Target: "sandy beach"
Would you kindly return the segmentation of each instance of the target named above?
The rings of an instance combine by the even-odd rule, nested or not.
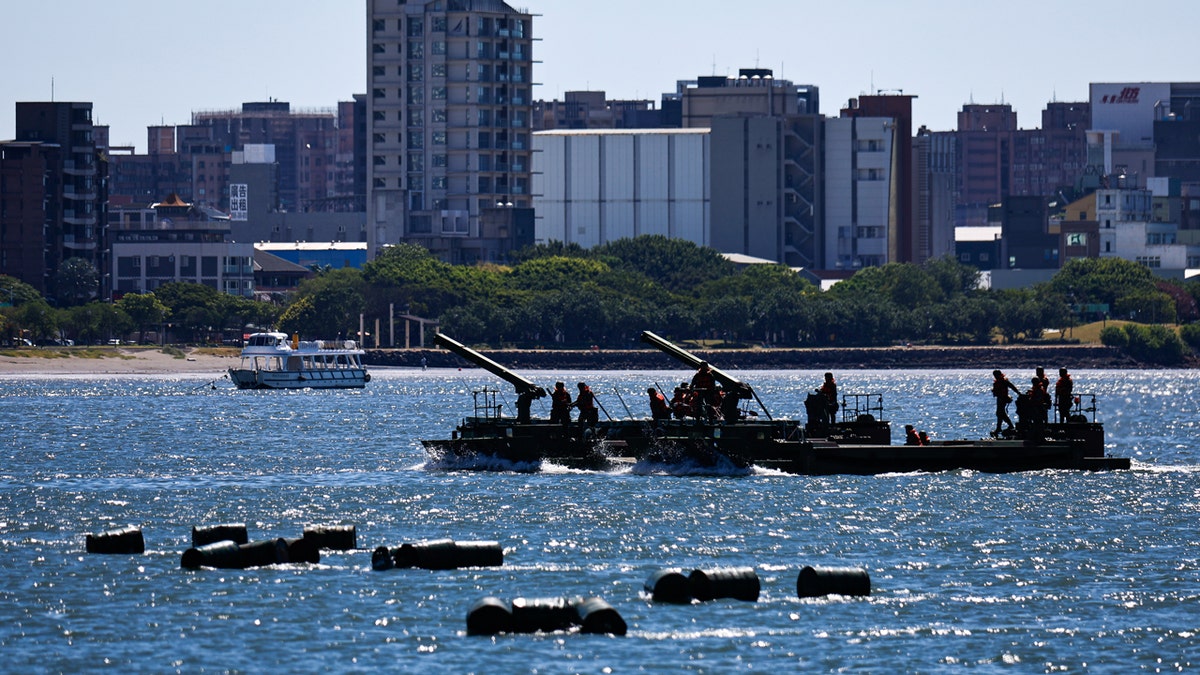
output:
[[[69,351],[39,353],[37,349],[6,351],[0,355],[0,377],[47,375],[162,374],[211,374],[214,378],[224,376],[228,368],[237,365],[239,360],[237,356],[228,357],[194,353],[190,351],[182,358],[163,353],[158,349],[134,348],[126,349],[116,347],[91,350],[105,355],[98,358],[87,358],[67,355]],[[52,357],[43,354],[55,353]]]

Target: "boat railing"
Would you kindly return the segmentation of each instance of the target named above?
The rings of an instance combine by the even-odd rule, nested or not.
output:
[[[496,398],[499,391],[485,386],[483,389],[472,391],[475,419],[489,421],[501,419],[501,405],[496,403]]]
[[[845,423],[865,421],[884,421],[884,410],[882,400],[882,394],[876,393],[848,393],[841,396],[840,410],[841,414],[841,421]]]
[[[303,349],[330,350],[353,350],[357,348],[354,340],[315,340],[311,341],[299,341],[299,347]]]
[[[1082,393],[1080,394],[1073,394],[1072,406],[1068,417],[1069,421],[1088,421],[1095,424],[1097,413],[1096,395],[1091,393]]]

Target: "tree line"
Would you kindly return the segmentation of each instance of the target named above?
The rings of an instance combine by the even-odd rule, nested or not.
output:
[[[248,327],[273,328],[318,338],[356,335],[361,314],[370,327],[378,317],[386,326],[389,309],[438,320],[442,331],[470,344],[527,348],[627,347],[635,344],[641,331],[649,329],[673,339],[791,347],[881,346],[900,343],[979,344],[1041,340],[1046,329],[1062,329],[1106,315],[1151,326],[1196,322],[1200,283],[1159,280],[1144,265],[1113,258],[1071,260],[1049,282],[1018,290],[979,289],[980,271],[947,256],[921,265],[896,263],[866,269],[824,291],[783,265],[735,265],[710,248],[660,236],[642,236],[587,249],[558,242],[517,251],[507,264],[452,265],[439,260],[422,247],[404,244],[387,248],[361,269],[322,270],[301,285],[283,306],[227,295],[199,284],[171,283],[144,295],[128,294],[115,303],[94,302],[53,309],[28,286],[0,276],[0,302],[7,288],[14,289],[14,306],[4,310],[0,334],[67,335],[86,342],[113,334],[143,334],[169,324],[173,335],[188,342],[210,340],[227,330],[239,333]],[[1152,355],[1163,352],[1167,363],[1200,346],[1198,329],[1186,325],[1180,331],[1114,328],[1104,340]]]

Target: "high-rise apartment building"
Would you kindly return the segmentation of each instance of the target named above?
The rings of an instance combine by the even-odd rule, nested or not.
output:
[[[19,278],[43,292],[53,292],[53,278],[62,263],[69,258],[81,258],[100,270],[103,266],[102,249],[107,203],[107,165],[104,154],[98,152],[90,102],[17,102],[16,107],[16,141],[25,145],[10,146],[4,157],[22,172],[36,171],[20,177],[20,183],[1,190],[11,196],[20,194],[20,200],[9,209],[0,209],[0,227],[6,255],[15,255],[14,251],[29,251],[34,245],[40,249],[36,262],[0,259],[0,271],[20,269]],[[39,192],[40,205],[25,203],[35,192]]]
[[[499,0],[369,0],[367,7],[367,140],[368,240],[372,254],[382,246],[401,242],[420,243],[442,258],[452,262],[496,259],[515,246],[533,242],[514,241],[513,229],[499,228],[509,235],[497,237],[483,222],[495,219],[495,209],[527,209],[531,207],[532,17]]]

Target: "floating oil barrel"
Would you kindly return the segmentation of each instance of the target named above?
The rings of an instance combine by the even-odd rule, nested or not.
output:
[[[144,553],[145,547],[143,535],[140,528],[132,526],[110,530],[95,534],[87,534],[85,546],[87,553],[106,554],[139,554]]]
[[[503,549],[498,541],[459,541],[455,543],[457,563],[456,567],[494,567],[503,566]]]
[[[280,540],[285,542],[287,557],[285,562],[316,564],[320,562],[320,547],[315,540],[311,539],[306,536],[298,539],[288,539]]]
[[[496,597],[490,596],[476,601],[469,610],[467,616],[467,635],[494,635],[499,633],[512,632],[512,612],[508,604]]]
[[[399,548],[391,550],[394,566],[402,568],[420,568],[432,570],[443,570],[471,567],[503,566],[503,550],[497,541],[472,541],[456,542],[450,539],[442,539],[403,544]],[[386,567],[374,567],[378,569],[389,569]]]
[[[833,594],[849,596],[870,596],[870,580],[866,569],[843,567],[818,567],[806,566],[800,572],[797,579],[797,593],[800,598],[817,597]]]
[[[204,566],[223,569],[234,569],[243,567],[240,546],[231,540],[223,540],[188,549],[182,554],[181,567],[188,569],[196,569]]]
[[[411,568],[415,567],[433,570],[442,570],[453,569],[457,567],[456,561],[457,551],[455,543],[452,539],[438,539],[402,544],[394,553],[395,566],[401,568]]]
[[[581,633],[598,634],[626,635],[627,625],[617,611],[603,599],[595,597],[580,600],[575,603],[578,623],[581,627]]]
[[[342,526],[310,526],[305,527],[303,531],[303,538],[313,540],[319,549],[340,550],[353,550],[357,548],[356,537],[356,529],[354,525]]]
[[[288,562],[289,558],[287,541],[281,538],[247,543],[239,545],[229,540],[224,540],[198,547],[191,548],[184,552],[180,565],[191,570],[202,566],[223,569],[242,569],[276,564]]]
[[[249,543],[246,525],[238,523],[226,523],[192,528],[192,547],[198,547],[219,541],[229,540],[239,544]]]
[[[581,599],[549,598],[517,598],[511,602],[512,622],[512,630],[517,633],[552,632],[569,628],[577,623],[579,616],[575,606]]]
[[[698,600],[705,601],[721,598],[731,598],[753,602],[757,601],[760,590],[760,582],[754,569],[750,567],[727,567],[729,568],[696,569],[688,576],[692,596]]]
[[[644,587],[647,593],[651,594],[653,600],[657,602],[680,603],[685,604],[691,602],[693,598],[689,578],[678,567],[656,571],[645,583]]]
[[[386,546],[379,546],[372,552],[372,568],[377,571],[383,571],[391,569],[395,566],[393,555],[393,550]]]

